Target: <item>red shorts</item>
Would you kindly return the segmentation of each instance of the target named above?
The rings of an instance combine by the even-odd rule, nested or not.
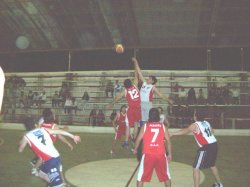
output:
[[[139,122],[141,119],[141,107],[131,107],[129,108],[128,106],[126,116],[126,125],[128,126],[129,123],[129,127],[134,127],[135,122],[136,123],[140,123]]]
[[[161,155],[155,154],[143,154],[140,164],[138,174],[137,180],[143,182],[150,182],[151,180],[152,175],[154,168],[156,171],[156,173],[160,182],[162,182],[170,180],[170,174],[168,166],[167,156],[164,154],[159,154]]]
[[[117,132],[116,132],[115,136],[115,140],[120,140],[123,135],[125,135],[126,130],[126,126],[125,125],[123,126],[118,126]]]

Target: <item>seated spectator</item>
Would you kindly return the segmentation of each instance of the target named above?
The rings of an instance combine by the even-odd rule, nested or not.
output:
[[[99,110],[97,116],[97,125],[100,126],[104,126],[105,116],[102,110]]]
[[[110,119],[112,122],[115,118],[117,114],[116,110],[114,109],[111,114],[110,117]]]
[[[122,86],[119,82],[119,80],[117,80],[115,81],[114,90],[114,96],[118,95],[116,94],[119,93],[122,91]]]
[[[65,101],[64,108],[64,113],[67,114],[71,114],[72,107],[73,105],[72,98],[69,96],[67,96]]]
[[[22,108],[26,107],[26,102],[27,104],[26,100],[27,102],[26,96],[25,96],[23,91],[20,92],[18,107]]]
[[[41,107],[41,103],[42,104],[46,103],[46,97],[47,99],[46,93],[44,90],[39,96],[39,107]]]
[[[97,120],[97,114],[96,109],[92,109],[89,115],[89,125],[93,126],[92,127],[96,126]]]
[[[187,94],[184,88],[185,87],[181,87],[181,89],[179,93],[179,99],[180,103],[178,104],[186,104],[186,100]]]
[[[28,107],[31,107],[33,104],[33,93],[30,89],[27,96],[27,103]]]
[[[237,88],[235,87],[231,90],[232,94],[232,101],[233,99],[232,104],[238,105],[239,104],[240,90]]]
[[[193,87],[192,86],[188,92],[187,101],[187,103],[190,105],[196,104],[196,95],[195,91]]]
[[[38,92],[34,92],[33,99],[33,105],[34,107],[38,107],[40,98],[40,96]]]
[[[231,100],[230,97],[231,94],[229,89],[228,86],[225,86],[222,91],[222,97],[225,105],[226,104],[227,105],[231,103],[230,100]]]
[[[59,91],[55,91],[54,95],[52,97],[52,107],[54,108],[55,107],[59,107],[60,99],[58,92]]]
[[[114,87],[112,82],[110,81],[112,80],[108,80],[105,91],[106,95],[106,97],[109,97],[110,94],[112,98],[113,97],[114,91]]]
[[[202,105],[206,104],[206,100],[202,89],[201,87],[199,90],[197,102],[198,102],[198,104]]]

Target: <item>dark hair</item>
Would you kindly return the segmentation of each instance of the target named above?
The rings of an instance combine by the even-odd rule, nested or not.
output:
[[[54,116],[52,111],[50,110],[52,109],[46,108],[43,110],[43,113],[44,123],[54,123]]]
[[[33,118],[32,117],[28,117],[24,120],[24,124],[26,131],[30,131],[34,129],[35,129],[35,123]]]
[[[152,85],[153,83],[153,85],[157,83],[157,78],[155,76],[152,75],[148,77],[151,78],[153,82]]]
[[[124,83],[124,87],[127,88],[131,87],[132,85],[132,83],[130,79],[125,79]]]
[[[127,108],[127,106],[126,105],[122,105],[120,108],[120,112],[122,112],[122,108],[125,108],[123,107]]]
[[[204,121],[205,119],[205,113],[201,111],[196,109],[194,112],[195,112],[195,114],[197,121]]]
[[[149,120],[147,121],[152,122],[159,122],[160,121],[160,117],[159,112],[157,108],[151,108],[149,112]]]
[[[160,108],[161,112],[163,112],[163,108],[162,107],[158,107],[159,110]]]

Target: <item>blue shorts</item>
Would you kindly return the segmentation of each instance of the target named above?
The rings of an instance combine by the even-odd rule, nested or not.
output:
[[[51,159],[44,162],[41,168],[41,171],[46,174],[47,174],[48,177],[50,181],[50,185],[53,186],[59,186],[63,184],[63,183],[60,173],[61,160],[60,157],[55,157],[57,158],[51,158]]]

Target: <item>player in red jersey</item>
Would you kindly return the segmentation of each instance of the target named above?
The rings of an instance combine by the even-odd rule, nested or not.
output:
[[[215,178],[216,183],[212,185],[214,186],[212,187],[223,187],[223,184],[221,182],[218,171],[217,167],[215,165],[217,154],[218,147],[216,138],[213,134],[213,130],[209,122],[205,121],[205,117],[204,113],[198,110],[196,110],[193,117],[195,122],[190,125],[190,126],[186,128],[170,134],[170,136],[182,135],[190,133],[194,133],[193,134],[199,147],[197,151],[196,159],[195,160],[193,164],[193,173],[194,187],[199,187],[200,185],[200,170],[210,168]]]
[[[147,123],[143,125],[137,138],[135,143],[134,154],[137,154],[137,150],[142,139],[144,144],[143,149],[143,155],[141,159],[138,173],[137,182],[137,187],[143,187],[143,182],[150,182],[154,168],[156,171],[156,173],[160,182],[164,182],[165,187],[171,187],[170,178],[171,180],[168,165],[168,161],[172,160],[171,144],[168,131],[165,127],[163,123],[159,122],[160,118],[159,112],[157,108],[152,108],[149,112],[149,119]],[[167,146],[168,156],[166,155],[165,142]]]
[[[5,76],[4,73],[1,67],[0,68],[0,113],[1,111],[2,104],[4,92]]]
[[[138,129],[138,124],[141,119],[141,104],[140,93],[138,87],[138,80],[137,75],[135,72],[134,85],[133,85],[131,79],[126,79],[124,82],[124,86],[125,88],[120,94],[116,96],[112,104],[114,104],[113,105],[123,97],[125,97],[128,103],[126,119],[126,136],[124,144],[124,146],[128,147],[128,142],[130,135],[130,128],[133,127],[134,127],[133,135],[132,139],[136,137]]]
[[[126,105],[122,105],[120,109],[120,112],[117,114],[112,122],[115,132],[115,136],[112,144],[112,148],[110,152],[112,154],[116,153],[115,152],[114,150],[117,140],[120,140],[123,135],[125,135],[126,131],[126,121],[125,123],[126,115],[126,110],[127,106]],[[117,123],[117,127],[116,125]]]
[[[61,161],[59,152],[55,149],[53,142],[50,135],[53,134],[60,134],[72,138],[76,144],[77,143],[81,141],[81,140],[79,136],[75,136],[67,132],[60,130],[55,130],[40,128],[36,128],[34,122],[32,118],[28,118],[25,122],[25,127],[28,132],[25,134],[20,142],[19,147],[19,152],[23,152],[24,148],[29,144],[30,148],[35,152],[37,156],[43,160],[43,163],[40,171],[39,172],[39,177],[44,180],[48,182],[50,186],[57,187],[65,187],[65,184],[64,184],[59,171],[60,171]]]

